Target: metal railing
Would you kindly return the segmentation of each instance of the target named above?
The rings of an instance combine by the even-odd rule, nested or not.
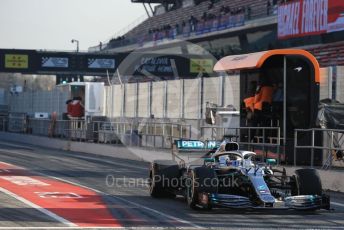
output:
[[[230,128],[226,128],[219,126],[203,126],[200,133],[205,134],[207,129],[210,130],[210,136],[203,135],[202,139],[207,140],[221,140],[224,138],[228,138],[242,146],[242,145],[247,146],[248,149],[254,151],[255,148],[259,148],[262,149],[263,153],[267,153],[268,148],[276,148],[276,152],[278,159],[279,163],[283,158],[281,151],[281,140],[282,140],[280,127],[244,127]],[[216,132],[217,138],[214,138],[214,132]]]
[[[74,119],[72,120],[57,120],[43,119],[29,118],[27,122],[27,126],[26,131],[29,134],[52,137],[60,138],[65,139],[77,140],[81,141],[86,139],[87,129],[87,123],[83,120]]]
[[[296,166],[297,154],[297,149],[310,149],[311,153],[311,167],[315,166],[314,165],[314,150],[321,150],[325,151],[326,158],[323,162],[322,169],[328,169],[332,167],[333,161],[336,157],[338,151],[344,152],[344,130],[316,128],[311,129],[295,129],[294,148],[294,166]],[[299,145],[298,140],[302,134],[310,134],[311,136],[309,144]],[[317,135],[315,135],[320,133],[322,139],[321,146],[316,144]]]
[[[174,123],[152,122],[139,123],[123,122],[93,122],[93,129],[95,133],[97,133],[98,138],[98,142],[105,143],[116,143],[120,141],[125,144],[130,145],[135,145],[149,147],[155,147],[170,148],[174,139],[191,138],[191,125],[185,124]]]
[[[10,122],[18,124],[16,125],[21,129],[8,130],[13,132],[24,133],[35,135],[52,137],[66,139],[76,141],[89,141],[97,143],[114,144],[123,144],[132,146],[158,147],[165,148],[171,148],[174,139],[191,139],[191,125],[185,124],[166,122],[144,122],[140,123],[136,122],[115,122],[93,121],[88,122],[84,120],[75,119],[69,120],[58,120],[29,118],[12,118]],[[2,121],[0,118],[0,122],[6,122],[0,127],[3,132],[7,130],[7,120]]]
[[[7,131],[8,123],[8,118],[6,117],[0,117],[0,131]]]

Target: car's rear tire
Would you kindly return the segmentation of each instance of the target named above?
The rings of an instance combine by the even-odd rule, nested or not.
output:
[[[299,169],[295,171],[296,177],[295,175],[296,184],[295,182],[296,186],[297,195],[317,195],[321,196],[322,194],[322,185],[320,177],[316,169]]]
[[[179,186],[178,182],[180,177],[180,172],[178,164],[174,161],[166,160],[155,160],[151,165],[150,171],[149,186],[150,195],[155,198],[170,197],[172,198],[176,196],[172,191],[174,188]],[[174,182],[173,184],[170,182]]]
[[[208,204],[206,206],[202,205],[199,204],[199,194],[202,193],[216,193],[217,191],[217,184],[211,183],[213,182],[217,183],[217,178],[214,170],[210,168],[204,167],[197,167],[190,171],[189,174],[187,183],[186,188],[186,199],[189,207],[193,209],[197,209],[201,208],[209,210],[212,208],[211,204],[208,200]]]

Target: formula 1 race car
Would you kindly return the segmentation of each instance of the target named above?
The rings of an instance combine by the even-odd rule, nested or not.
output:
[[[295,171],[295,175],[287,176],[284,167],[283,170],[274,169],[271,164],[265,163],[257,163],[254,159],[256,154],[253,152],[239,150],[239,146],[236,142],[223,141],[219,147],[208,153],[208,157],[204,157],[204,161],[203,165],[191,165],[185,166],[185,164],[170,160],[157,160],[152,163],[150,169],[150,195],[155,198],[164,197],[173,197],[180,195],[185,197],[189,206],[193,209],[210,209],[214,207],[245,208],[276,208],[305,210],[330,209],[330,199],[328,195],[323,194],[321,181],[316,169],[299,169]]]

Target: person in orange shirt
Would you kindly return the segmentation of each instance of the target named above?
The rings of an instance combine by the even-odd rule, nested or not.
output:
[[[275,89],[271,86],[265,85],[267,86],[261,86],[256,94],[254,98],[254,106],[253,104],[254,110],[257,110],[262,111],[263,109],[263,103],[265,102],[269,104],[273,103],[272,102],[272,98],[274,90]]]
[[[255,92],[254,96],[251,96],[244,99],[244,101],[245,107],[249,115],[249,113],[254,113],[249,116],[247,116],[247,118],[255,120],[252,125],[256,125],[261,122],[261,112],[263,108],[264,103],[271,104],[274,91],[274,88],[268,83],[266,79],[263,79],[261,76],[260,81],[260,85],[257,86]],[[251,89],[253,85],[256,85],[256,82],[251,82]]]

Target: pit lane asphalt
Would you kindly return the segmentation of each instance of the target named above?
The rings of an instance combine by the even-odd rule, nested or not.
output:
[[[315,212],[309,212],[278,210],[269,211],[265,210],[253,211],[222,209],[214,209],[210,211],[196,211],[189,209],[182,198],[172,199],[153,199],[149,195],[145,180],[148,176],[148,162],[120,159],[108,156],[65,151],[25,145],[16,143],[6,143],[0,142],[0,161],[24,167],[31,171],[58,178],[85,186],[102,192],[103,197],[115,218],[125,227],[175,227],[196,228],[201,227],[210,228],[307,228],[344,229],[344,207],[339,205],[333,205],[334,210],[330,211],[323,210]],[[33,221],[40,222],[39,218],[31,212],[27,212],[24,206],[22,210],[16,213],[24,220],[19,226],[34,227]],[[1,209],[0,226],[14,227],[19,225],[13,220],[13,209]],[[340,193],[331,200],[338,204],[344,204],[343,197]],[[47,226],[61,226],[61,224],[50,220],[45,222]],[[136,187],[130,187],[135,183]],[[118,178],[115,183],[114,178]],[[137,182],[133,183],[136,178]]]

